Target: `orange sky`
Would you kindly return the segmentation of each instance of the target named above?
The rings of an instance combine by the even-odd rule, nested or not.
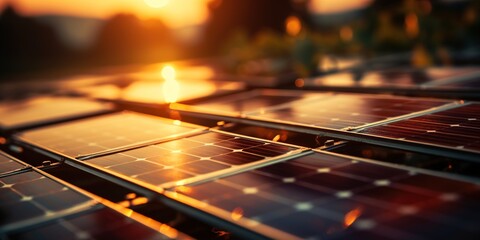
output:
[[[155,17],[163,19],[167,25],[173,28],[203,23],[208,17],[207,3],[214,0],[76,0],[78,1],[67,0],[0,0],[0,9],[7,2],[13,2],[17,8],[22,14],[29,15],[56,14],[102,18],[107,18],[119,12],[128,12],[133,13],[142,18],[148,18]],[[329,13],[363,6],[372,0],[312,0],[310,7],[314,12],[323,13]]]
[[[20,13],[27,15],[57,14],[101,18],[108,18],[116,13],[123,12],[133,13],[142,18],[148,18],[155,17],[163,19],[168,26],[175,27],[200,24],[204,22],[208,17],[208,11],[206,3],[212,0],[79,0],[75,1],[67,0],[14,0],[12,1]],[[0,9],[5,4],[9,0],[0,0]]]

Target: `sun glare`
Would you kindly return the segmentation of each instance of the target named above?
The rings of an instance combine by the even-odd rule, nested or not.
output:
[[[145,4],[146,4],[150,7],[155,8],[160,8],[165,6],[171,1],[169,0],[144,0]]]
[[[176,72],[175,68],[169,65],[167,65],[161,69],[161,74],[165,81],[163,85],[163,94],[165,102],[169,103],[173,103],[177,101],[179,94],[180,90],[180,86],[178,81],[176,79]]]
[[[176,72],[174,67],[170,65],[167,65],[162,68],[161,73],[162,77],[167,81],[170,81],[175,80],[176,76]]]

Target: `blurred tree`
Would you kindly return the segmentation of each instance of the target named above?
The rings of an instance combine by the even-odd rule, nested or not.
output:
[[[90,57],[98,62],[111,64],[112,63],[126,63],[152,61],[164,60],[172,57],[172,52],[174,41],[170,30],[159,20],[153,20],[142,21],[135,16],[130,14],[118,14],[106,22],[100,31],[95,45],[93,46]]]
[[[235,32],[242,31],[250,38],[260,32],[266,30],[276,33],[284,33],[285,29],[285,22],[286,18],[295,12],[290,0],[264,0],[260,1],[254,0],[219,0],[213,2],[210,6],[210,18],[206,26],[205,32],[205,36],[202,49],[205,53],[219,53],[226,40],[231,37]]]
[[[13,6],[7,6],[1,14],[0,19],[0,75],[4,75],[16,73],[27,73],[34,70],[52,67],[67,60],[69,54],[71,54],[65,46],[63,46],[53,29],[46,25],[41,24],[33,19],[18,15]]]

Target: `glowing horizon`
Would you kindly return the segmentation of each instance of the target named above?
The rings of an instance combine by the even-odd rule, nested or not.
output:
[[[174,28],[203,24],[209,17],[208,3],[216,0],[100,0],[65,1],[63,0],[44,0],[40,1],[36,0],[0,0],[0,11],[8,4],[12,4],[19,13],[26,16],[51,15],[62,15],[82,17],[102,19],[107,19],[119,13],[128,13],[136,15],[141,19],[145,19],[156,18],[164,21],[167,26]],[[341,12],[363,7],[370,3],[373,0],[312,0],[309,5],[310,11],[320,14]]]
[[[207,3],[212,0],[177,0],[173,1],[169,0],[104,0],[101,1],[93,0],[74,1],[76,2],[58,0],[18,0],[12,1],[4,0],[0,0],[0,10],[3,10],[7,4],[11,4],[21,14],[27,16],[50,15],[62,15],[102,19],[107,19],[119,13],[126,13],[133,14],[142,19],[149,19],[154,18],[161,19],[168,26],[172,28],[203,24],[208,18],[208,10]]]

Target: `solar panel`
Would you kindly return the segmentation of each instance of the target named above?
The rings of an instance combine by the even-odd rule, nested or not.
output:
[[[112,171],[119,174],[137,179],[153,185],[164,185],[169,183],[173,184],[176,182],[190,178],[234,167],[261,161],[291,153],[298,148],[238,136],[219,132],[209,132],[200,135],[188,137],[154,145],[148,146],[111,155],[91,159],[86,161],[94,166]]]
[[[4,174],[18,170],[24,168],[26,165],[23,164],[18,161],[14,160],[3,152],[1,150],[0,153],[0,176]]]
[[[449,157],[444,155],[427,153],[427,151],[414,151],[402,150],[397,148],[375,145],[366,143],[350,141],[328,149],[328,151],[345,155],[360,157],[379,161],[420,168],[433,170],[441,172],[446,172],[465,176],[478,177],[480,176],[480,163],[473,161],[467,161],[454,157]]]
[[[39,225],[29,227],[13,233],[7,234],[10,239],[25,239],[23,240],[34,239],[152,239],[170,239],[175,238],[182,239],[182,234],[172,228],[168,228],[167,235],[161,233],[119,213],[108,208],[102,208],[94,211],[90,211],[80,214],[72,215]]]
[[[81,120],[41,128],[20,133],[17,137],[21,140],[41,148],[65,155],[72,158],[91,155],[142,143],[152,142],[202,130],[201,127],[183,123],[177,120],[170,120],[158,117],[130,112],[112,114]]]
[[[342,129],[350,127],[357,127],[368,124],[421,111],[427,110],[435,107],[439,107],[452,102],[445,100],[396,97],[383,95],[349,94],[342,94],[312,93],[303,95],[297,92],[295,97],[295,91],[280,91],[270,90],[267,94],[263,92],[255,92],[257,95],[248,92],[232,97],[230,101],[220,99],[211,101],[207,103],[196,105],[192,107],[178,107],[178,110],[186,112],[196,112],[198,111],[223,116],[239,115],[244,114],[247,118],[255,120],[262,120],[274,123],[297,125],[307,125],[313,127],[318,127],[336,129]]]
[[[295,104],[271,110],[267,110],[250,115],[271,121],[277,121],[288,122],[292,124],[303,124],[327,128],[340,129],[348,127],[355,127],[392,118],[397,117],[414,112],[426,110],[435,107],[439,107],[449,102],[444,101],[425,99],[409,99],[397,97],[364,95],[346,94],[337,94],[337,95],[314,101],[306,101],[299,104]]]
[[[2,117],[0,120],[0,129],[7,130],[33,126],[36,125],[70,119],[97,114],[114,110],[107,104],[79,98],[57,97],[38,97],[21,100],[0,103],[0,114]]]
[[[112,84],[106,84],[84,87],[79,89],[75,89],[76,92],[82,93],[94,98],[104,100],[118,101],[151,104],[167,104],[163,95],[164,81],[163,79],[151,79],[153,80],[134,81],[126,86],[120,86]],[[235,91],[238,91],[244,88],[244,84],[240,82],[229,82],[197,81],[186,81],[181,79],[178,81],[180,91],[178,92],[177,101],[180,102],[216,95],[224,94]],[[157,78],[160,78],[160,74],[157,73]]]
[[[258,111],[261,109],[266,109],[270,107],[276,106],[289,103],[293,101],[301,100],[305,100],[313,98],[317,98],[329,95],[330,94],[324,94],[318,93],[314,94],[296,91],[265,90],[255,90],[246,92],[199,103],[195,105],[195,108],[209,112],[213,111],[226,113],[229,114],[240,114]]]
[[[35,171],[29,171],[0,178],[0,225],[5,226],[11,225],[28,220],[45,218],[61,211],[67,210],[75,207],[82,206],[89,207],[91,199]]]
[[[365,129],[362,133],[399,139],[432,144],[476,151],[480,151],[480,104],[476,103],[463,105],[454,108],[438,112],[387,124],[375,127]]]
[[[478,204],[473,204],[480,195],[480,189],[478,185],[458,180],[416,172],[410,169],[402,169],[329,154],[316,152],[308,155],[200,184],[194,184],[175,188],[176,194],[168,194],[173,198],[195,206],[202,206],[202,210],[274,238],[327,239],[369,239],[373,238],[392,239],[453,238],[461,237],[470,239],[479,236],[480,230],[476,227],[480,221],[480,217],[474,212],[480,210]],[[178,192],[188,197],[179,196]]]

